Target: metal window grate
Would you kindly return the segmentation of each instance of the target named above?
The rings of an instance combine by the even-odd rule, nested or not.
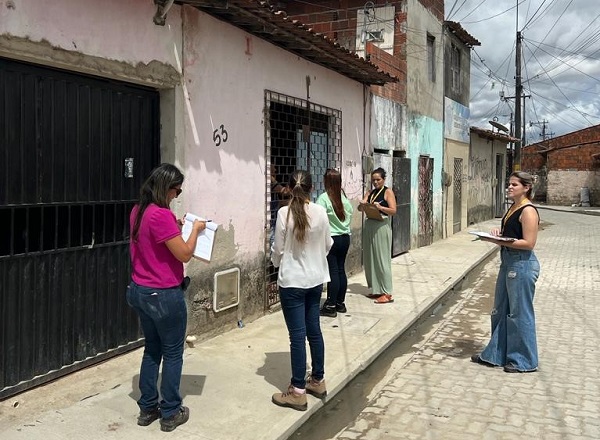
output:
[[[289,96],[270,91],[265,91],[265,155],[267,159],[266,180],[266,203],[265,207],[266,229],[265,249],[266,261],[266,307],[268,308],[279,302],[277,287],[277,271],[270,262],[270,251],[277,210],[285,201],[279,194],[273,191],[272,178],[284,186],[295,169],[309,170],[313,179],[313,202],[324,190],[323,177],[327,168],[340,168],[342,152],[341,138],[342,132],[341,111]]]
[[[419,247],[430,245],[433,241],[433,169],[434,163],[432,158],[425,156],[419,156],[419,162],[418,179],[419,185],[418,189],[419,193],[419,206],[418,210],[419,222]]]
[[[463,158],[454,158],[454,168],[453,185],[454,189],[453,194],[453,233],[457,233],[461,230],[462,216],[462,184],[463,162]]]

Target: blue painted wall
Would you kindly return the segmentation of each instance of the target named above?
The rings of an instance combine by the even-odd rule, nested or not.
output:
[[[433,228],[433,241],[442,239],[442,179],[441,174],[443,166],[443,121],[434,119],[430,117],[413,113],[409,116],[407,132],[408,138],[407,157],[411,159],[411,248],[416,248],[418,244],[419,218],[419,178],[419,156],[428,156],[432,158],[434,163],[432,188],[433,192],[433,208],[432,212]]]

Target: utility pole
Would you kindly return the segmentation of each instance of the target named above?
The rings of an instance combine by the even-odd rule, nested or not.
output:
[[[515,95],[515,138],[519,140],[515,140],[515,148],[513,162],[513,167],[514,171],[521,171],[522,124],[521,119],[522,119],[521,112],[521,98],[523,90],[521,74],[521,65],[522,39],[521,32],[517,30],[516,49],[516,65],[515,63],[516,71],[515,78],[516,82]]]
[[[514,156],[515,146],[514,141],[511,140],[510,145],[510,161],[509,163],[507,176],[509,175],[514,171]],[[513,114],[511,111],[510,118],[510,137],[513,138],[514,136],[514,125]],[[507,181],[508,181],[508,177],[507,177]]]
[[[548,137],[552,137],[555,133],[553,132],[547,133],[546,129],[547,127],[548,121],[544,120],[543,121],[539,121],[535,122],[530,121],[530,126],[541,126],[542,128],[542,132],[540,133],[540,137],[542,137],[542,141],[545,141]]]

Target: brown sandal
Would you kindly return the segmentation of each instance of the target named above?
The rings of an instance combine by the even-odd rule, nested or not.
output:
[[[374,294],[373,293],[366,295],[368,298],[373,299],[377,299],[384,295],[385,294]]]
[[[385,304],[394,302],[394,300],[390,294],[384,294],[374,301],[375,304]]]

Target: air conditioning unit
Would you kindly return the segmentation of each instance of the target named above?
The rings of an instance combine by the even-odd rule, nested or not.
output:
[[[220,312],[238,305],[240,296],[240,272],[239,268],[231,268],[214,274],[213,310],[216,312]]]

